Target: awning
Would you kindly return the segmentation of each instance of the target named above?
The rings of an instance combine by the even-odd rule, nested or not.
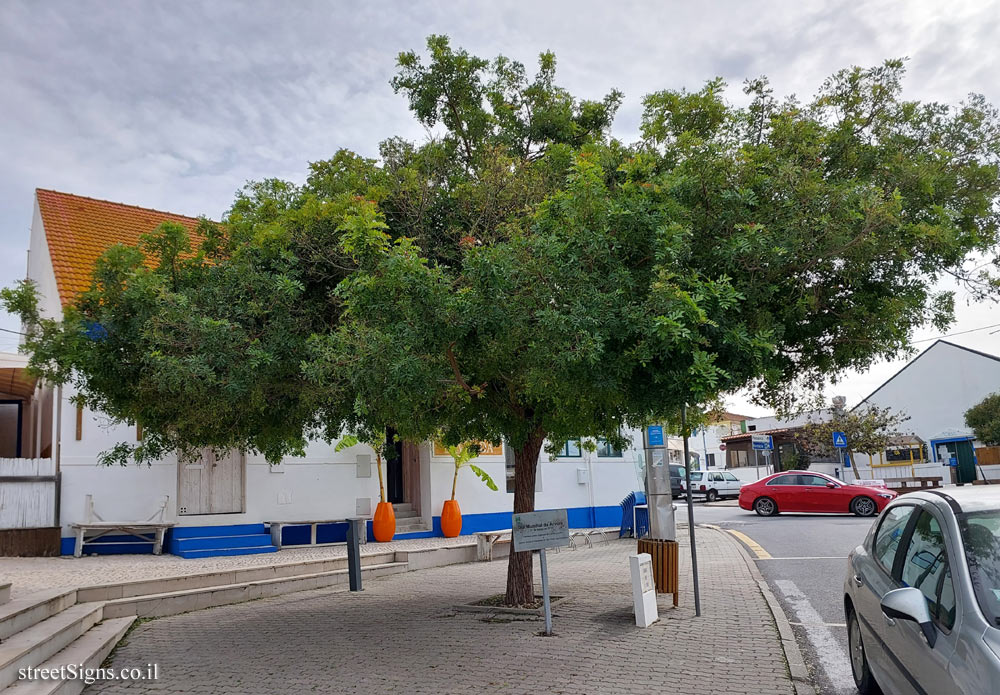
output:
[[[27,374],[26,368],[28,363],[28,356],[16,353],[0,353],[0,393],[8,394],[25,399],[30,399],[34,392],[37,380]]]

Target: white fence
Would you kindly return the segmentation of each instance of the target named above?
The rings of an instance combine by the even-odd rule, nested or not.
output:
[[[56,501],[58,493],[58,479],[56,475],[54,461],[49,459],[0,458],[0,529],[36,528],[58,526],[58,521],[55,517]]]

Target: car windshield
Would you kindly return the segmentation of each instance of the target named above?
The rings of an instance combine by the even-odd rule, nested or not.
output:
[[[691,471],[690,476],[691,481],[701,481],[703,474],[701,471]]]
[[[965,514],[960,523],[969,568],[978,603],[989,622],[995,626],[1000,627],[1000,510],[991,510]]]

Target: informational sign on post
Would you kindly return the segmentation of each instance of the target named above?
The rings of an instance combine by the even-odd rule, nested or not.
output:
[[[769,435],[755,434],[751,436],[752,446],[753,450],[769,451],[773,449],[773,438]]]
[[[847,441],[846,434],[840,431],[836,431],[832,433],[833,445],[836,448],[847,448]]]
[[[567,509],[512,514],[512,541],[515,552],[539,550],[545,620],[545,635],[552,635],[552,622],[550,598],[545,548],[564,547],[569,544],[569,531]]]
[[[647,627],[658,620],[658,612],[653,574],[652,559],[650,554],[646,553],[629,555],[636,625],[640,627]]]
[[[647,438],[649,447],[660,447],[664,446],[664,430],[662,426],[649,426],[647,429]]]

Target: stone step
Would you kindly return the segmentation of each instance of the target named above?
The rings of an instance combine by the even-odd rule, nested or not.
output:
[[[104,606],[105,617],[137,616],[141,618],[169,616],[215,606],[227,605],[294,592],[347,584],[349,580],[347,568],[332,571],[209,587],[160,594],[146,595],[110,600]],[[407,564],[402,561],[362,567],[362,579],[370,579],[380,576],[407,571]]]
[[[270,533],[263,534],[253,534],[226,536],[215,535],[202,537],[191,537],[174,540],[174,552],[192,550],[224,549],[254,547],[273,547]]]
[[[406,534],[431,531],[431,526],[421,521],[416,521],[418,522],[407,524],[397,524],[395,536]]]
[[[77,590],[77,601],[102,601],[156,594],[165,594],[190,590],[314,574],[347,569],[347,557],[232,569],[188,575],[83,587]],[[395,552],[380,552],[361,556],[363,567],[396,562]]]
[[[395,511],[395,517],[398,521],[402,519],[416,518],[420,517],[417,511],[410,509],[412,510]]]
[[[0,605],[7,603],[10,599],[11,583],[0,583]]]
[[[73,642],[101,620],[103,616],[101,602],[72,605],[59,613],[13,635],[0,644],[0,688],[5,688],[16,682],[19,669],[38,666]]]
[[[0,606],[0,642],[17,633],[53,616],[77,602],[76,591],[63,588],[39,591],[26,596],[13,599]]]
[[[107,619],[93,627],[66,647],[41,664],[38,668],[51,669],[81,665],[87,669],[100,667],[104,660],[126,633],[135,620],[135,615],[119,618]],[[2,691],[2,695],[78,695],[85,688],[85,682],[80,677],[68,680],[23,680]]]
[[[406,512],[413,511],[413,503],[393,503],[393,507],[394,513],[398,516],[402,512]]]
[[[252,554],[273,553],[278,551],[277,547],[272,545],[262,546],[257,545],[246,547],[233,547],[206,549],[177,550],[172,553],[175,555],[187,559],[195,558],[216,557],[245,555]]]

